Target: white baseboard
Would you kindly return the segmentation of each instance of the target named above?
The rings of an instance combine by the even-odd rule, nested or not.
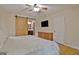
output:
[[[79,47],[70,45],[71,44],[64,44],[66,43],[62,44],[70,47],[71,47],[75,49],[78,49],[79,51]]]
[[[65,42],[63,43],[61,42],[61,43],[58,42],[57,43],[62,44],[62,45],[68,46],[75,49],[78,49],[79,50],[79,46],[73,46],[67,43],[65,43]],[[56,42],[56,41],[55,41]]]

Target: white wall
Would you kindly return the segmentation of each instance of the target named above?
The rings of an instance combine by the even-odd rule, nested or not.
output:
[[[37,18],[36,23],[36,35],[38,35],[38,32],[53,32],[53,17],[48,15],[47,16],[40,18],[42,17]],[[48,27],[41,27],[41,22],[46,20],[47,20],[48,20]]]
[[[7,12],[0,9],[0,48],[2,46],[4,41],[5,41],[7,37],[11,35],[15,35],[15,23],[14,25],[15,21],[15,17],[11,14],[7,13]]]
[[[79,30],[79,25],[78,27],[79,23],[79,7],[75,7],[73,8],[72,8],[61,11],[60,12],[55,14],[54,16],[58,17],[63,16],[65,17],[65,33],[64,37],[65,37],[64,41],[65,43],[64,44],[72,47],[75,48],[79,49],[79,32],[78,34]]]
[[[40,32],[38,31],[45,32],[43,31],[48,32],[53,32],[54,28],[53,27],[53,19],[56,17],[64,16],[65,18],[65,36],[63,37],[65,37],[64,41],[65,43],[64,44],[71,46],[71,47],[79,49],[79,7],[75,7],[67,9],[61,11],[54,14],[51,14],[51,16],[47,16],[42,18],[39,17],[36,21],[36,25],[37,23],[36,28],[37,31],[35,32]],[[47,28],[42,28],[41,25],[41,21],[46,19],[47,19],[48,19],[50,23],[49,22],[49,27]],[[37,33],[36,34],[37,36]]]

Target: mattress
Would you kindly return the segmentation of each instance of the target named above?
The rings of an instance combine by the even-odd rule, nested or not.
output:
[[[55,55],[59,54],[59,49],[57,43],[53,41],[49,41],[41,38],[35,37],[37,36],[33,36],[29,35],[31,36],[23,36],[13,37],[9,37],[8,39],[0,50],[0,52],[3,52],[7,54],[8,55]]]

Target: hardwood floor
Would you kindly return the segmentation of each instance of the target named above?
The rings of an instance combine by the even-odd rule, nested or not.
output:
[[[60,55],[79,55],[79,50],[66,46],[65,45],[59,44],[60,51]]]

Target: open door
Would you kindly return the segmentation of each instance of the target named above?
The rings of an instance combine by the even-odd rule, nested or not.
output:
[[[54,20],[54,41],[55,41],[62,44],[64,43],[64,17],[62,16],[58,17],[55,17]]]
[[[16,16],[16,35],[19,36],[24,35],[28,35],[28,18],[24,17]]]

